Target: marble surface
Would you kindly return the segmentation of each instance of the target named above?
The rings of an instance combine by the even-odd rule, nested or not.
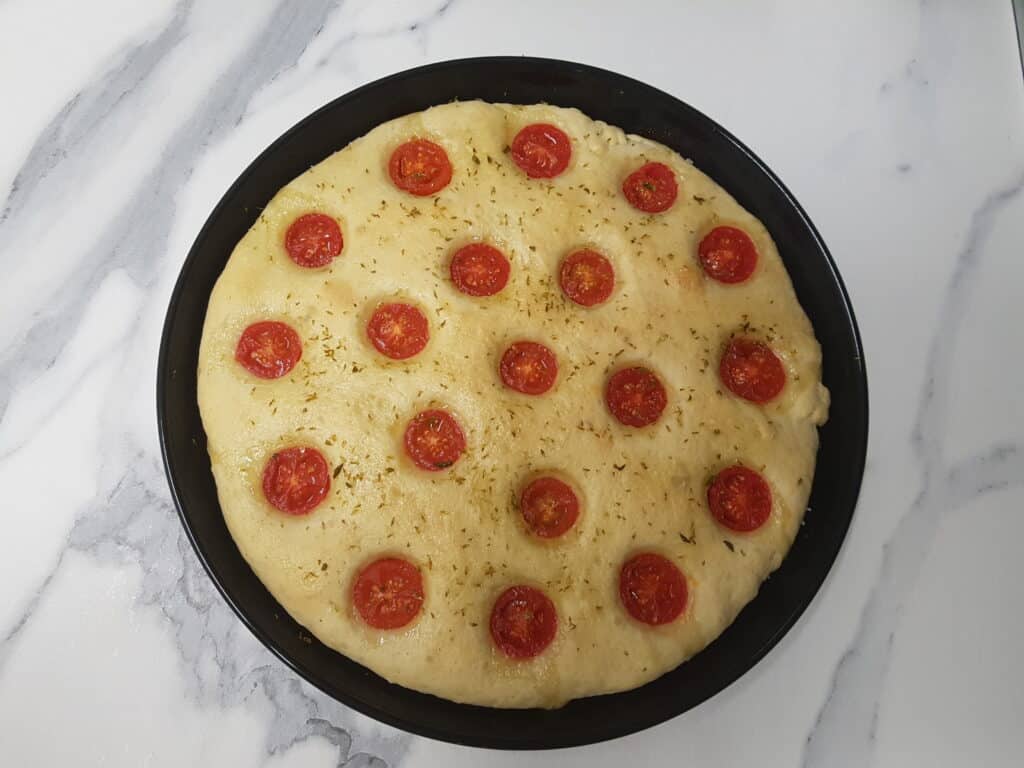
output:
[[[523,766],[734,765],[833,767],[1021,765],[1024,706],[1024,564],[1024,424],[1020,286],[1024,280],[1024,90],[1009,0],[966,2],[637,2],[325,1],[103,0],[95,2],[4,0],[0,4],[0,196],[0,509],[0,764],[9,765]],[[163,312],[183,258],[211,207],[249,161],[286,128],[329,99],[380,76],[432,60],[500,53],[564,57],[618,70],[671,92],[728,126],[776,170],[803,203],[833,251],[860,317],[871,385],[872,432],[862,500],[844,550],[816,602],[777,648],[741,681],[689,714],[639,735],[582,749],[529,755],[465,749],[410,736],[371,721],[324,697],[285,669],[236,621],[196,562],[172,508],[158,453],[154,408],[155,365]]]

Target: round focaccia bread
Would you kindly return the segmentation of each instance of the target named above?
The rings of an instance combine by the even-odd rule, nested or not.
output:
[[[718,637],[788,553],[806,508],[829,393],[821,383],[819,347],[768,231],[724,190],[675,152],[569,109],[465,102],[443,105],[381,125],[283,187],[236,247],[210,297],[200,352],[198,396],[221,508],[241,553],[279,603],[322,642],[398,684],[462,702],[501,707],[558,707],[573,698],[634,688],[676,667]]]

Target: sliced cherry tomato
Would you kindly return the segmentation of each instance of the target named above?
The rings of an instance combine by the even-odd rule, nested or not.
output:
[[[527,659],[537,656],[549,646],[556,635],[558,620],[556,610],[551,600],[540,590],[529,586],[520,585],[511,587],[501,594],[494,604],[490,618],[490,630],[494,643],[503,654],[514,659]]]
[[[594,250],[584,249],[572,253],[562,261],[559,272],[559,283],[564,294],[575,303],[588,307],[602,303],[610,297],[614,288],[615,280],[614,270],[608,259]]]
[[[439,471],[450,467],[461,457],[466,447],[465,436],[459,424],[452,415],[442,409],[429,409],[418,414],[409,422],[404,435],[404,444],[409,458],[420,468],[430,471]]]
[[[436,143],[421,139],[414,139],[403,144],[393,151],[389,161],[389,174],[394,184],[400,189],[416,196],[426,196],[434,194],[447,186],[452,177],[452,166],[444,149]]]
[[[276,321],[261,321],[248,326],[241,335],[236,346],[235,360],[254,375],[264,379],[274,379],[282,377],[291,371],[301,358],[302,350],[301,340],[295,330],[285,323]]]
[[[506,386],[519,392],[530,395],[539,395],[549,391],[556,381],[558,370],[557,360],[553,352],[542,344],[529,341],[519,341],[514,343],[503,353],[499,366],[500,377]]]
[[[579,515],[579,501],[577,495],[568,484],[554,477],[544,476],[533,480],[523,489],[520,499],[520,511],[530,531],[541,538],[553,538],[563,535],[573,526]]]
[[[678,193],[678,186],[674,172],[667,165],[657,162],[650,162],[630,174],[623,183],[623,192],[629,203],[639,210],[649,213],[660,213],[670,208],[675,201]]]
[[[729,226],[719,226],[710,231],[701,241],[698,248],[698,254],[701,265],[708,276],[720,282],[730,284],[739,283],[748,279],[753,273],[758,261],[758,252],[751,238],[743,230]]]
[[[509,262],[502,252],[495,247],[482,243],[472,243],[461,248],[453,255],[450,265],[450,274],[452,281],[458,289],[465,294],[478,297],[494,295],[502,290],[508,282],[510,271]]]
[[[331,217],[320,213],[308,213],[297,218],[288,228],[285,238],[285,248],[290,258],[300,266],[308,268],[317,268],[326,266],[331,260],[339,255],[343,247],[343,237],[337,221]]]
[[[772,499],[771,491],[767,483],[760,474],[744,466],[737,465],[721,470],[708,488],[707,497],[711,513],[718,522],[729,529],[740,532],[749,532],[761,527],[768,519],[771,513]]]
[[[569,138],[562,130],[551,124],[539,123],[526,126],[515,137],[511,146],[511,155],[515,163],[531,178],[551,178],[560,175],[567,167],[571,158],[572,148]]]
[[[420,612],[424,598],[422,577],[418,568],[404,559],[389,557],[377,560],[361,570],[353,586],[353,601],[357,611],[365,623],[374,628],[387,630],[400,628],[411,622]]]
[[[265,466],[262,479],[262,490],[269,503],[282,512],[292,515],[302,515],[311,511],[323,501],[330,489],[330,475],[327,463],[320,451],[310,447],[289,447],[273,454]]]
[[[655,423],[660,417],[667,404],[666,390],[657,375],[645,367],[637,366],[616,371],[608,380],[605,391],[606,404],[614,417],[624,425],[635,427],[643,427]]]
[[[767,403],[780,394],[786,382],[786,374],[781,362],[772,350],[765,344],[748,338],[737,337],[730,342],[720,360],[719,372],[721,380],[729,390],[740,397],[759,404]]]
[[[382,354],[392,359],[406,359],[420,353],[425,347],[429,338],[429,330],[427,318],[420,309],[410,304],[400,303],[390,303],[379,306],[374,312],[367,326],[367,336],[375,348]]]
[[[661,625],[669,623],[678,618],[686,608],[688,593],[686,582],[682,573],[669,559],[654,553],[641,553],[628,560],[622,567],[620,574],[619,591],[622,604],[633,618],[648,625]]]

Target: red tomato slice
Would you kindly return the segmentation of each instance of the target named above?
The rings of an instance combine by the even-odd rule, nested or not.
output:
[[[302,515],[308,513],[320,504],[326,496],[330,487],[330,475],[327,463],[320,451],[310,447],[289,447],[273,454],[265,466],[262,479],[263,493],[270,504],[288,515]]]
[[[427,318],[420,309],[412,305],[403,303],[390,303],[379,306],[374,312],[367,326],[367,336],[375,348],[382,354],[392,359],[406,359],[420,353],[425,347],[429,338],[429,330]]]
[[[641,553],[628,560],[622,567],[620,574],[619,591],[622,605],[634,619],[652,626],[670,623],[679,617],[686,608],[688,596],[686,581],[681,571],[665,557],[652,553]]]
[[[579,501],[577,495],[568,484],[554,477],[546,476],[535,479],[524,488],[520,498],[520,511],[530,531],[541,538],[553,538],[561,536],[573,526],[579,515]]]
[[[637,366],[616,371],[608,380],[605,391],[605,400],[610,412],[618,421],[627,426],[642,427],[655,423],[660,417],[667,404],[667,393],[659,378],[650,370],[641,366]]]
[[[295,330],[285,323],[276,321],[261,321],[248,326],[241,335],[236,346],[235,360],[254,375],[264,379],[274,379],[282,377],[291,371],[301,358],[302,350],[301,340]]]
[[[760,474],[741,465],[737,465],[721,470],[708,488],[707,497],[710,510],[715,519],[722,525],[734,531],[747,532],[755,530],[763,525],[770,516],[772,504],[771,490]]]
[[[721,380],[729,390],[740,397],[759,404],[767,403],[780,394],[786,382],[786,374],[781,362],[772,350],[765,344],[747,338],[737,337],[730,342],[720,360],[719,372]]]
[[[450,265],[450,274],[452,281],[458,289],[465,294],[478,297],[494,295],[502,290],[508,282],[510,271],[509,262],[501,251],[489,245],[481,243],[472,243],[461,248],[453,255]]]
[[[389,161],[389,174],[394,184],[400,189],[416,196],[426,196],[434,194],[447,186],[452,177],[452,166],[444,149],[436,143],[421,139],[414,139],[403,144],[393,151]]]
[[[551,178],[560,175],[568,166],[572,151],[570,139],[563,131],[551,124],[538,123],[525,126],[515,137],[511,146],[511,156],[519,168],[532,178]]]
[[[646,213],[660,213],[670,208],[675,201],[678,193],[678,187],[674,172],[666,165],[656,162],[646,164],[628,176],[622,185],[623,193],[632,206]]]
[[[297,218],[289,227],[285,236],[285,248],[290,258],[300,266],[308,268],[317,268],[326,266],[339,255],[343,247],[343,238],[339,225],[332,217],[318,213],[308,213]]]
[[[512,659],[527,659],[537,656],[551,644],[556,634],[558,621],[556,609],[550,599],[542,591],[528,586],[520,585],[509,588],[499,596],[493,607],[490,619],[490,630],[494,643],[501,652]]]
[[[509,388],[528,395],[540,395],[551,389],[557,379],[558,367],[556,357],[550,349],[539,343],[527,341],[514,342],[503,354],[499,366],[499,374],[504,384]]]
[[[614,288],[615,280],[614,270],[609,260],[599,253],[588,248],[572,253],[563,260],[559,272],[559,283],[564,294],[575,303],[588,307],[602,303],[610,297]]]
[[[465,436],[460,426],[453,416],[444,410],[430,409],[417,414],[410,422],[404,434],[404,443],[407,454],[417,467],[430,471],[438,471],[450,467],[461,457],[466,447]]]
[[[374,628],[387,630],[400,628],[411,622],[420,612],[424,598],[422,577],[418,568],[404,559],[391,557],[380,559],[363,568],[357,577],[353,587],[353,604],[365,623]]]
[[[730,284],[743,282],[751,276],[757,264],[758,254],[756,247],[747,233],[740,229],[729,226],[720,226],[710,231],[701,241],[698,248],[698,256],[705,273],[710,277],[720,282]]]

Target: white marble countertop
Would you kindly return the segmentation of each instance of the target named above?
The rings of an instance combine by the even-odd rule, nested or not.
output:
[[[1020,285],[1024,284],[1024,90],[1009,0],[966,2],[636,2],[621,4],[440,0],[289,2],[3,0],[0,4],[0,196],[0,509],[0,763],[7,765],[511,766],[730,765],[833,767],[1020,765],[1024,757],[1024,558],[1024,423]],[[253,157],[289,126],[323,103],[381,75],[435,60],[500,53],[559,57],[614,69],[671,92],[729,127],[778,172],[815,220],[841,268],[859,315],[870,374],[872,421],[869,460],[860,504],[843,552],[816,602],[777,648],[742,680],[694,711],[642,734],[593,747],[545,754],[486,753],[416,738],[370,721],[320,694],[284,668],[236,620],[199,567],[171,505],[158,452],[154,408],[155,363],[164,310],[183,258],[214,203]]]

